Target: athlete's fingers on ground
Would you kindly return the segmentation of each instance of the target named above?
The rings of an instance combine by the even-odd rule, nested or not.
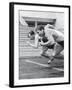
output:
[[[25,43],[29,45],[30,42],[29,41],[25,41]]]

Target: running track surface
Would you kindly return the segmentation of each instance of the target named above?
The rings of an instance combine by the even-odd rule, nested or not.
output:
[[[64,58],[62,57],[55,58],[54,61],[51,62],[51,64],[47,64],[47,61],[50,59],[40,56],[42,57],[26,57],[22,58],[24,57],[20,58],[19,59],[19,79],[28,79],[43,78],[48,78],[63,77],[64,75]]]

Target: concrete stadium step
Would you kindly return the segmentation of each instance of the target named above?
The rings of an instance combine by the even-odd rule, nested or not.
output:
[[[29,47],[29,48],[24,47],[26,48],[22,47],[19,47],[19,49],[24,50],[28,50],[26,51],[31,50],[32,51],[33,50],[37,50],[35,51],[42,49],[40,48],[36,48],[38,49],[32,48]]]
[[[19,41],[23,41],[21,40],[26,41],[28,41],[26,40],[30,41],[30,39],[26,37],[21,37],[20,36]]]
[[[40,48],[36,48],[38,49],[27,47],[28,48],[24,47],[19,47],[20,50],[28,50],[26,51],[31,50],[32,51],[33,50],[37,50],[35,51],[40,50],[42,49]]]
[[[32,30],[22,30],[18,32],[20,33],[18,34],[24,33],[22,34],[26,33],[25,34],[31,31]]]
[[[19,38],[23,39],[21,38],[25,39],[23,38],[27,39],[25,38],[29,39],[27,35],[20,35]]]
[[[22,26],[20,24],[19,28],[22,29],[22,28],[25,29],[34,29],[34,27]]]
[[[24,41],[30,41],[27,35],[28,35],[28,33],[32,30],[34,30],[34,28],[32,27],[20,26],[19,29],[20,29],[19,32],[19,55],[22,56],[38,56],[41,50],[40,47],[37,49],[31,47]],[[30,42],[33,43],[35,41]]]
[[[20,32],[25,31],[29,32],[30,31],[34,29],[22,29],[18,31]]]
[[[27,31],[25,34],[24,32],[22,33],[23,32],[19,33],[19,37],[21,35],[26,35],[24,36],[28,35]]]
[[[29,46],[25,45],[19,45],[19,48],[22,49],[35,49],[37,48],[33,48]],[[41,49],[40,45],[37,49]]]
[[[25,53],[35,53],[33,54],[41,52],[41,50],[19,50],[20,53],[24,52]]]
[[[32,43],[32,41],[31,41],[27,38],[28,39],[23,38],[25,39],[19,39],[19,42],[22,42],[19,44],[24,43],[26,43],[28,41]],[[33,42],[34,44],[34,41]]]
[[[22,52],[22,50],[18,52],[30,53],[34,53],[35,54],[41,52],[40,50],[36,51],[35,50],[31,51],[30,50],[28,51],[23,50]]]
[[[29,52],[24,53],[26,52],[22,52],[18,55],[21,57],[28,56],[40,56],[40,53],[36,52],[37,53]]]
[[[27,44],[19,44],[19,47],[22,48],[34,48],[32,47]],[[40,44],[38,47],[39,48],[41,48]]]
[[[30,41],[29,38],[25,37],[19,37],[19,41],[23,40],[24,42],[24,40],[27,41],[27,40]]]

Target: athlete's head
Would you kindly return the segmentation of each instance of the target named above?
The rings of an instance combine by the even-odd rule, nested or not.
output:
[[[54,25],[48,24],[47,25],[46,24],[44,28],[45,30],[48,29],[54,29],[56,27],[52,26]]]
[[[34,31],[30,31],[28,34],[28,38],[30,38],[30,40],[34,40],[35,38],[35,32]]]
[[[48,42],[47,36],[46,38],[45,35],[42,39],[42,41],[45,42],[43,43]]]
[[[41,26],[37,29],[39,30],[37,31],[40,36],[43,36],[44,34],[44,28],[45,27]]]

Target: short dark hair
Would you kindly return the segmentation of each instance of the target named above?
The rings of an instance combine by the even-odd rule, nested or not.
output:
[[[44,30],[44,26],[41,26],[37,29],[41,31],[42,30]]]
[[[28,38],[29,36],[30,35],[35,35],[35,32],[34,31],[30,31],[28,34]]]
[[[30,31],[29,33],[30,35],[34,35],[36,33],[34,31]]]

